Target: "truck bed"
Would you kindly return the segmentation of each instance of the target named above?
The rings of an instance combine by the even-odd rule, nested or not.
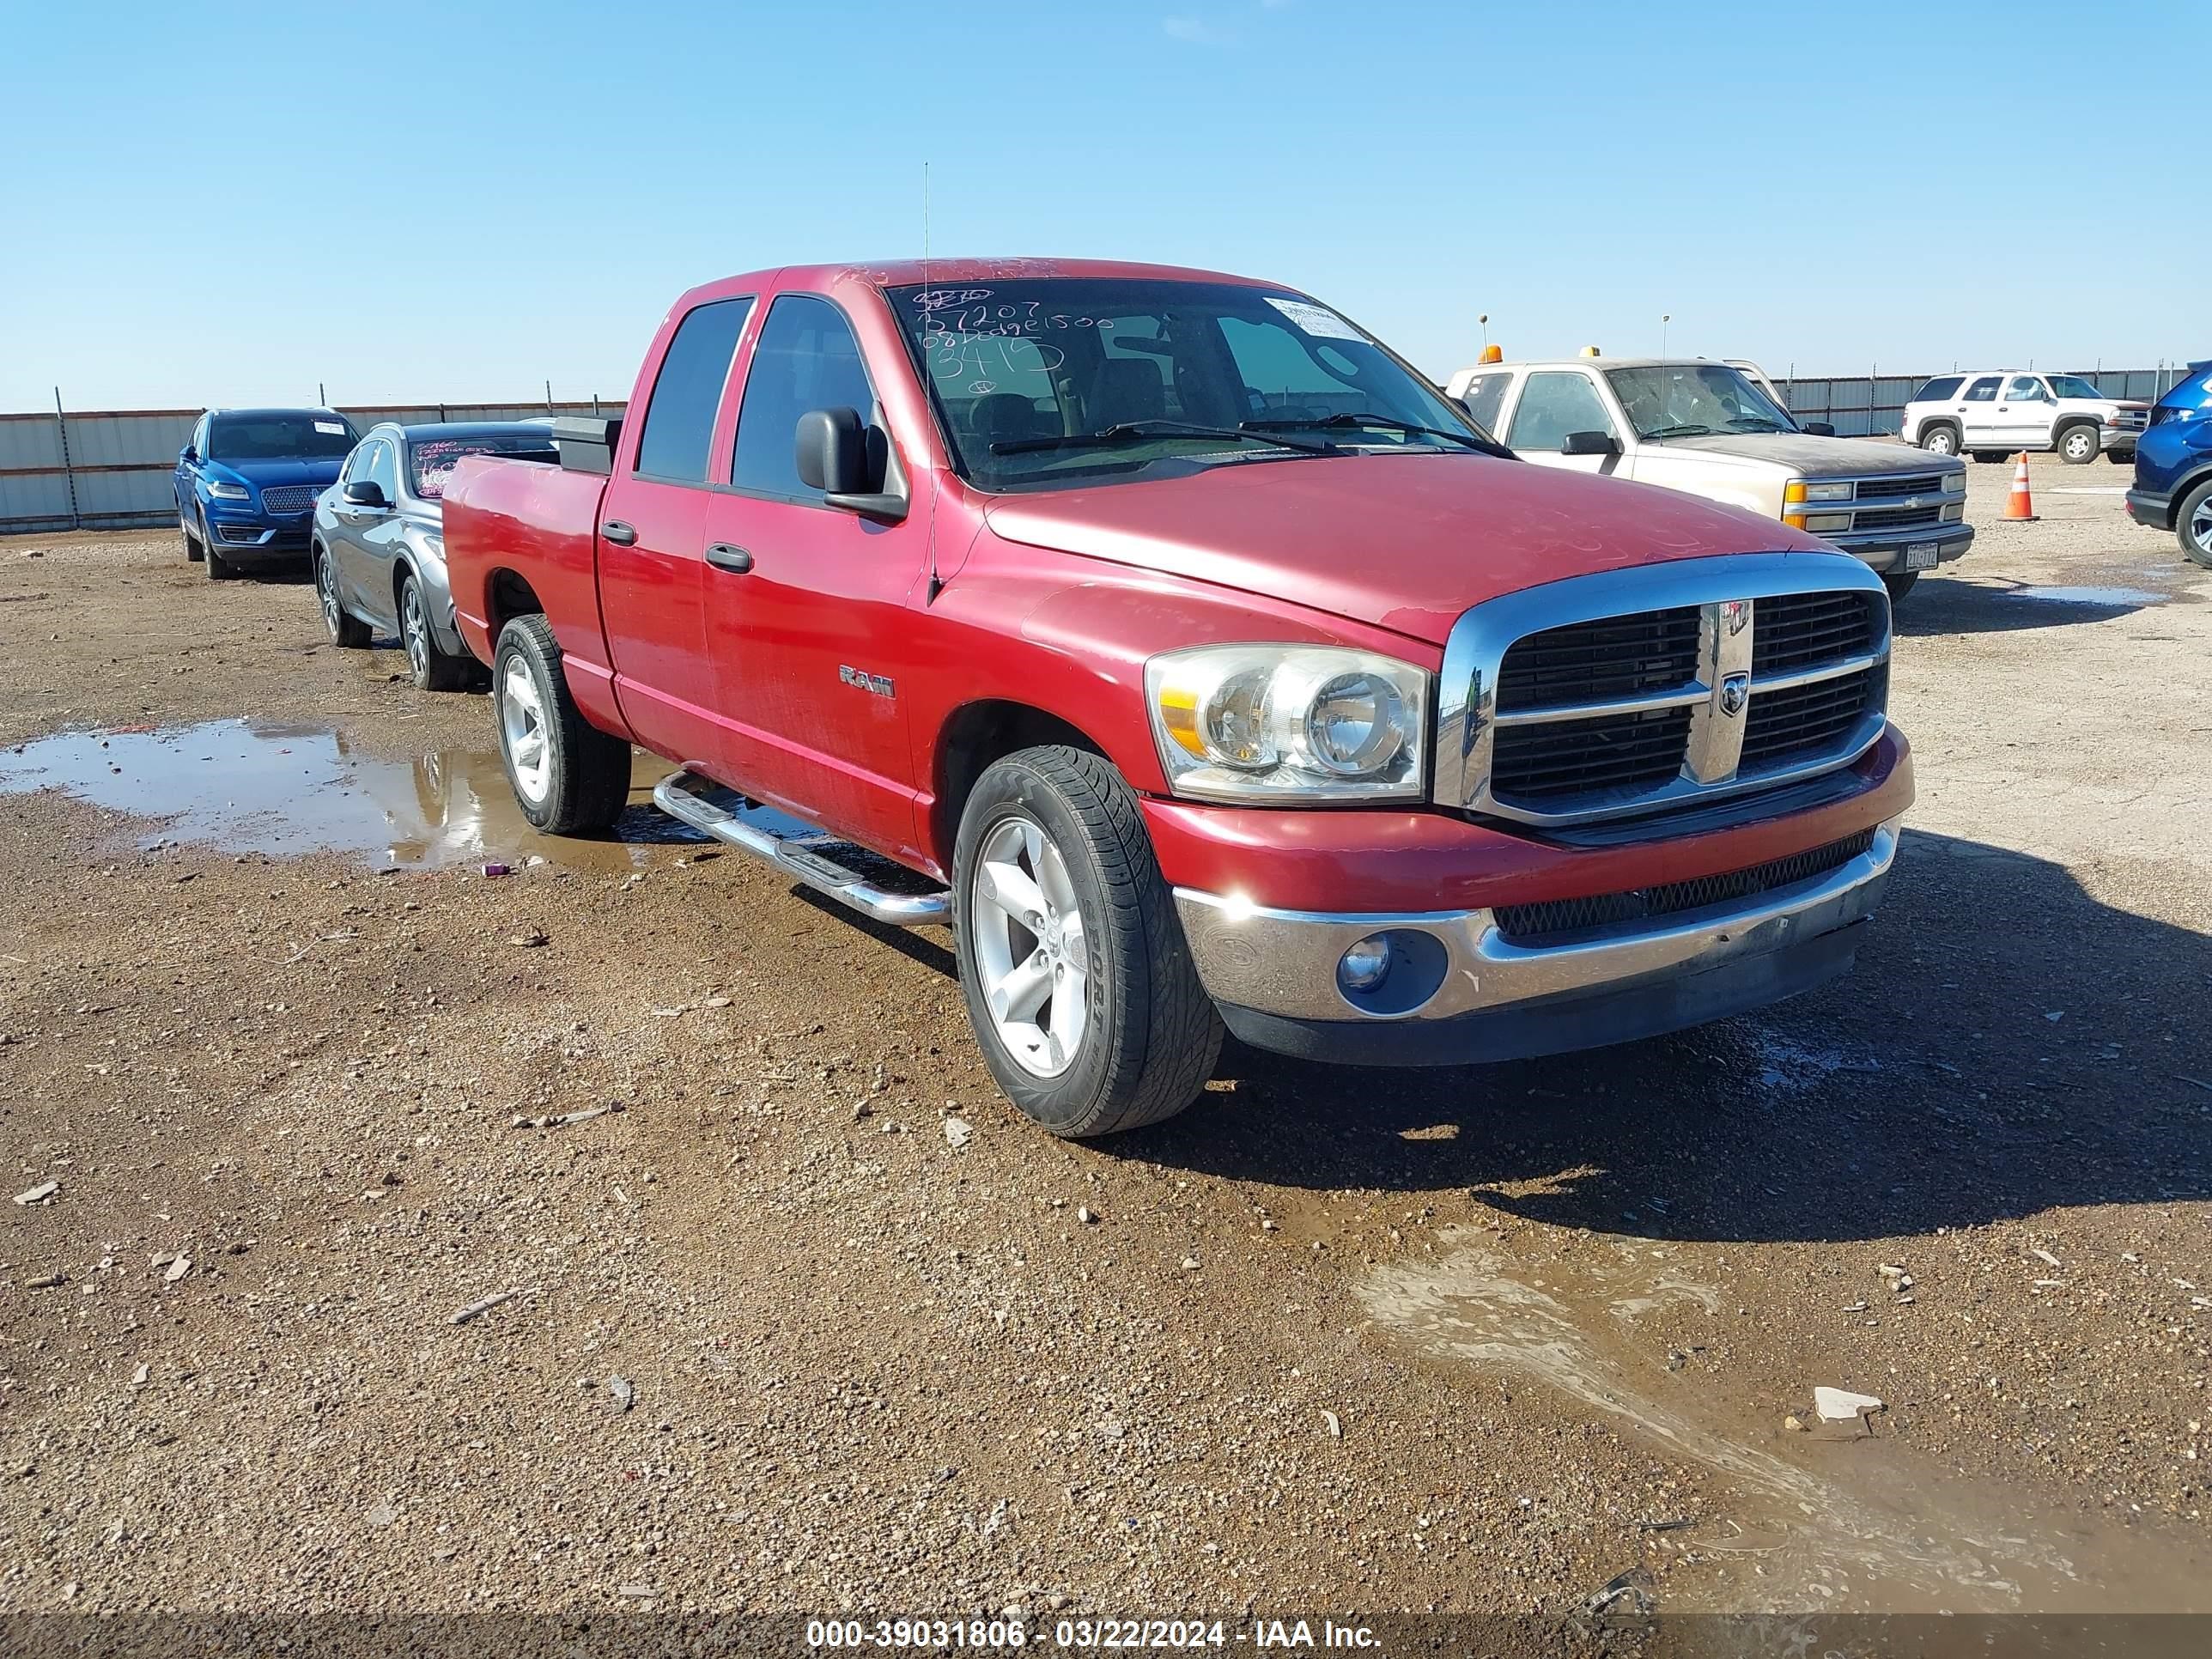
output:
[[[596,569],[598,526],[606,477],[533,459],[473,455],[459,464],[444,495],[444,533],[447,561],[460,630],[471,653],[489,665],[496,653],[498,627],[518,606],[501,600],[501,584],[521,581],[536,595],[572,668],[586,668],[603,681],[609,672],[609,657],[599,618]],[[585,702],[583,689],[572,675],[572,685]]]

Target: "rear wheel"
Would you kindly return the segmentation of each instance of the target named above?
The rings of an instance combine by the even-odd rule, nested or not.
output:
[[[200,521],[200,538],[204,550],[204,560],[208,578],[211,580],[222,580],[233,579],[240,574],[237,567],[218,553],[216,543],[204,516]]]
[[[1903,600],[1914,588],[1922,573],[1917,571],[1883,574],[1881,578],[1889,594],[1893,605]]]
[[[418,689],[433,692],[464,690],[472,677],[474,659],[447,653],[439,643],[430,621],[426,597],[420,582],[411,573],[403,577],[398,607],[401,638],[408,657],[411,678]],[[625,764],[625,793],[627,787],[627,768]]]
[[[2059,435],[2057,447],[2063,460],[2069,465],[2085,465],[2094,460],[2099,453],[2100,441],[2097,428],[2086,425],[2076,425],[2069,428]]]
[[[1921,436],[1919,447],[1929,453],[1944,456],[1956,455],[1960,448],[1959,434],[1955,428],[1947,425],[1937,425],[1926,429]]]
[[[592,726],[580,712],[566,683],[558,642],[543,614],[530,614],[511,620],[501,631],[493,670],[493,695],[503,763],[520,808],[534,826],[549,833],[567,835],[601,830],[611,825],[628,804],[631,751],[629,744]]]
[[[1224,1032],[1199,977],[1129,787],[1104,759],[1058,744],[1021,750],[993,764],[978,781],[963,809],[956,847],[953,894],[956,944],[962,989],[983,1056],[1008,1099],[1046,1129],[1070,1138],[1105,1134],[1160,1121],[1188,1106],[1210,1077]]]
[[[313,572],[319,607],[330,638],[335,645],[348,648],[365,648],[370,642],[371,630],[368,625],[346,611],[338,595],[335,569],[328,550],[319,544],[313,548]]]
[[[2212,569],[2212,479],[2207,479],[2185,495],[2178,507],[2174,520],[2178,539],[2185,556],[2196,562]]]

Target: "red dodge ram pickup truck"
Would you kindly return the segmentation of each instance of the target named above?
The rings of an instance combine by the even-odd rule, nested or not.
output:
[[[662,322],[622,421],[558,423],[559,461],[465,460],[445,493],[446,554],[463,635],[486,663],[512,787],[532,822],[553,833],[601,830],[624,807],[632,744],[673,762],[661,807],[881,921],[951,925],[964,996],[985,1058],[1012,1101],[1055,1133],[1099,1134],[1168,1117],[1202,1090],[1224,1032],[1296,1056],[1380,1065],[1476,1062],[1613,1043],[1755,1008],[1846,970],[1883,887],[1912,786],[1906,742],[1885,718],[1891,623],[1882,584],[1859,562],[1779,525],[1678,493],[1521,464],[1391,351],[1324,304],[1277,284],[1160,266],[1011,258],[785,269],[727,279],[687,293]]]

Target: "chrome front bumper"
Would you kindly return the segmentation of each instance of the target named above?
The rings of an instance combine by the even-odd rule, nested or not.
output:
[[[1976,533],[1971,526],[1958,521],[1895,532],[1869,531],[1842,532],[1822,538],[1839,550],[1862,560],[1877,572],[1902,571],[1911,567],[1906,551],[1935,546],[1938,563],[1948,563],[1963,557],[1972,546]]]
[[[1556,944],[1522,946],[1505,938],[1492,909],[1380,915],[1255,908],[1219,895],[1177,888],[1176,902],[1200,978],[1233,1031],[1257,1047],[1368,1064],[1424,1064],[1522,1057],[1622,1042],[1742,1012],[1809,988],[1849,968],[1857,939],[1850,931],[1875,913],[1897,850],[1899,820],[1881,824],[1867,850],[1825,874],[1743,901],[1662,919],[1585,930]],[[1338,963],[1352,945],[1376,933],[1421,936],[1441,951],[1433,988],[1363,1006],[1340,985]]]

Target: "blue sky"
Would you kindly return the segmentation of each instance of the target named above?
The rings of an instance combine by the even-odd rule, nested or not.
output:
[[[992,3],[356,5],[0,2],[0,98],[10,133],[0,182],[0,410],[45,407],[57,383],[75,408],[310,400],[462,399],[626,395],[641,344],[676,292],[708,277],[775,264],[919,252],[927,161],[934,252],[1111,256],[1205,265],[1277,278],[1323,296],[1438,376],[1475,356],[1488,329],[1515,356],[1656,350],[1663,312],[1674,351],[1758,358],[1773,372],[1919,371],[1969,361],[2134,365],[2212,353],[2203,73],[2212,4],[2145,0],[2106,13],[2075,3],[1343,4],[1340,0],[1166,0],[1161,6]]]

